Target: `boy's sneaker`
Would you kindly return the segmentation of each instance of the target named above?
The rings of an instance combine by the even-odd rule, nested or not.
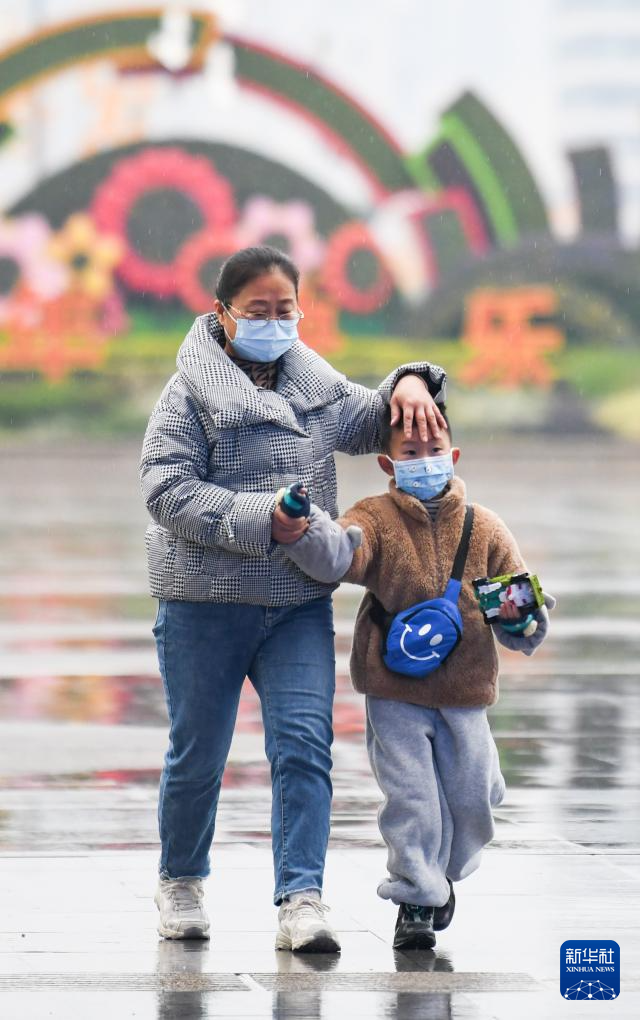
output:
[[[452,880],[448,879],[450,890],[449,900],[443,906],[434,908],[434,918],[433,925],[434,931],[440,931],[446,929],[450,924],[454,914],[455,908],[455,897]]]
[[[283,902],[279,910],[279,927],[275,943],[276,949],[297,952],[320,953],[338,953],[341,948],[337,935],[326,921],[325,916],[329,908],[321,902],[319,898],[303,896],[297,896],[292,900]]]
[[[209,920],[203,905],[204,890],[202,880],[198,878],[168,879],[160,878],[155,897],[155,902],[160,912],[158,931],[161,936],[170,939],[209,939]]]
[[[434,908],[430,906],[424,906],[402,903],[399,909],[392,948],[400,950],[425,950],[434,948],[436,940],[433,924],[434,916]]]

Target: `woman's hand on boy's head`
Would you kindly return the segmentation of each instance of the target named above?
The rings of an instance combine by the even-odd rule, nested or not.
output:
[[[293,518],[284,513],[278,505],[274,511],[272,517],[272,530],[271,532],[273,540],[282,544],[290,544],[295,542],[304,535],[309,526],[309,519],[305,517]]]
[[[421,439],[426,442],[430,436],[438,436],[447,429],[446,423],[435,402],[429,392],[426,384],[420,376],[409,374],[402,377],[396,385],[390,400],[391,418],[392,427],[402,418],[404,423],[404,435],[410,438],[415,423]]]

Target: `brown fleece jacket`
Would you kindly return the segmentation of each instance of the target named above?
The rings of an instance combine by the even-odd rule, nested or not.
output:
[[[387,494],[365,499],[356,504],[339,520],[343,528],[355,523],[363,530],[363,540],[343,580],[365,585],[367,590],[357,615],[351,659],[351,677],[357,692],[432,707],[454,707],[489,706],[497,700],[498,659],[491,627],[484,623],[471,583],[475,577],[497,575],[526,569],[514,538],[496,513],[474,503],[474,521],[458,607],[463,619],[463,635],[459,644],[436,670],[422,679],[413,679],[388,670],[381,659],[381,630],[369,617],[372,591],[388,612],[395,613],[421,601],[442,596],[450,576],[461,533],[466,504],[466,490],[463,481],[455,476],[442,499],[434,523],[420,501],[398,489],[392,480]]]

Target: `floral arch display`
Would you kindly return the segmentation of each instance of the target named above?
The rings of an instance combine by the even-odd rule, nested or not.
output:
[[[240,245],[269,241],[290,252],[304,271],[307,339],[319,348],[345,356],[366,336],[369,351],[386,336],[451,338],[448,360],[460,377],[482,382],[481,364],[493,365],[487,383],[548,386],[567,346],[605,340],[635,346],[640,329],[640,311],[629,290],[635,280],[637,255],[622,248],[616,231],[616,189],[607,152],[598,148],[570,155],[583,227],[575,241],[562,245],[553,237],[541,192],[518,146],[476,94],[464,93],[442,114],[438,133],[418,153],[406,153],[371,113],[312,68],[246,40],[223,34],[210,12],[184,14],[183,53],[166,51],[166,10],[159,8],[87,18],[47,28],[0,53],[0,162],[20,144],[19,100],[69,68],[108,64],[117,70],[116,83],[143,76],[196,77],[203,74],[218,46],[231,53],[235,84],[283,107],[362,179],[366,199],[357,209],[293,167],[228,142],[177,136],[107,146],[73,160],[11,202],[0,222],[0,370],[14,380],[30,374],[55,385],[75,374],[127,376],[133,360],[146,371],[174,354],[177,335],[191,315],[210,308],[213,285],[221,261]],[[545,339],[536,362],[534,338],[540,307],[544,307]],[[499,376],[505,350],[513,360]],[[501,354],[492,360],[485,351],[494,344]]]

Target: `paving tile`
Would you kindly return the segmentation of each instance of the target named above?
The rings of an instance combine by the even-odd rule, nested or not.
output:
[[[640,474],[630,469],[630,450],[603,446],[618,499],[594,492],[586,465],[597,465],[601,450],[590,444],[556,444],[552,458],[536,444],[526,445],[527,472],[521,473],[522,443],[487,458],[485,449],[470,449],[464,474],[475,499],[488,502],[508,520],[551,591],[560,596],[548,643],[532,660],[502,654],[501,698],[490,714],[509,790],[496,818],[496,834],[479,871],[458,886],[456,916],[432,953],[393,953],[392,942],[396,908],[375,895],[387,858],[375,822],[380,799],[364,752],[362,700],[352,692],[346,672],[352,624],[361,591],[348,585],[336,594],[337,680],[333,824],[324,895],[343,943],[343,954],[317,957],[276,952],[270,831],[270,790],[255,692],[245,689],[222,795],[206,901],[212,920],[211,943],[171,943],[158,940],[153,894],[157,878],[156,788],[166,739],[166,716],[150,631],[154,605],[145,595],[142,533],[145,520],[136,479],[138,444],[100,451],[103,466],[89,511],[85,482],[92,452],[60,457],[51,448],[30,458],[0,454],[1,475],[23,500],[24,513],[16,517],[0,505],[5,573],[0,581],[0,716],[0,862],[3,896],[0,924],[0,1016],[9,1020],[121,1020],[197,1020],[252,1017],[274,1020],[550,1020],[640,1017],[640,939],[636,905],[640,902],[640,693],[636,673],[640,650],[637,506]],[[614,937],[622,950],[622,995],[604,1008],[564,1002],[558,994],[558,958],[561,941],[571,938]],[[380,485],[373,458],[339,463],[341,499],[346,506]],[[518,473],[518,487],[502,481]]]

